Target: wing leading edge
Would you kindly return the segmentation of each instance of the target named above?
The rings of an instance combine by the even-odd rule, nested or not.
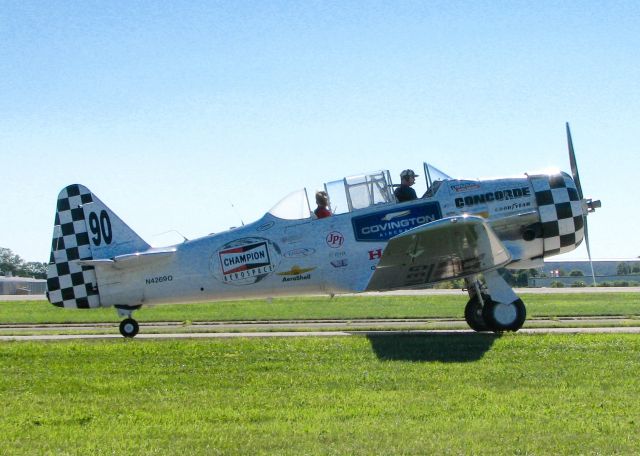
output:
[[[459,278],[499,268],[511,261],[511,255],[484,218],[475,216],[460,216],[438,220],[407,231],[391,239],[387,245],[367,287],[367,291],[388,290],[392,289],[414,287],[418,288],[430,283]]]

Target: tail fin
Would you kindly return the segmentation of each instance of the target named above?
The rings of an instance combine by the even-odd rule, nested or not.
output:
[[[105,259],[120,255],[148,250],[150,246],[143,240],[87,188],[81,185],[75,184],[64,188],[58,196],[50,260],[47,271],[47,295],[51,304],[61,307],[78,308],[89,308],[100,307],[100,295],[94,267],[80,265],[81,260]]]

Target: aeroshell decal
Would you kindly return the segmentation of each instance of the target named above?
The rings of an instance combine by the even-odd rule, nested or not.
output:
[[[237,285],[248,285],[256,283],[268,276],[277,268],[281,258],[280,248],[269,239],[257,237],[249,237],[232,241],[222,246],[211,258],[210,265],[212,273],[217,279],[226,284]]]
[[[355,238],[358,241],[373,242],[383,240],[387,240],[401,233],[416,227],[442,218],[440,206],[438,202],[426,202],[426,203],[404,208],[387,208],[386,210],[366,215],[353,217],[352,222]]]

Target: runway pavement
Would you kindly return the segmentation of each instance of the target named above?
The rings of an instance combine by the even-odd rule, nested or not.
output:
[[[221,338],[254,337],[319,337],[387,335],[421,335],[474,333],[469,329],[451,329],[451,327],[467,326],[463,320],[443,319],[420,320],[416,319],[387,319],[385,320],[331,320],[309,321],[245,322],[200,322],[188,326],[175,322],[141,323],[137,339]],[[80,324],[0,325],[0,341],[35,341],[85,339],[104,339],[123,338],[116,331],[117,325],[110,323]],[[590,318],[536,319],[528,320],[525,326],[517,334],[574,333],[622,333],[635,334],[640,333],[640,321],[621,317],[589,317]],[[447,328],[441,329],[418,329],[421,325],[442,326]]]
[[[427,319],[326,320],[298,320],[278,321],[196,322],[187,326],[177,322],[140,323],[140,332],[135,339],[204,338],[269,337],[322,337],[413,334],[417,335],[474,333],[469,329],[456,329],[467,327],[462,319]],[[0,341],[16,341],[123,338],[117,331],[117,323],[80,323],[74,324],[0,325]],[[562,333],[640,333],[640,320],[617,317],[572,317],[556,319],[529,319],[517,334]],[[598,288],[528,288],[515,290],[517,294],[604,292],[614,293],[625,292],[640,292],[640,287],[626,287],[622,288],[602,287]],[[372,296],[391,295],[467,294],[460,290],[406,290],[380,293],[376,292],[360,294]],[[45,300],[45,295],[0,295],[0,301]]]

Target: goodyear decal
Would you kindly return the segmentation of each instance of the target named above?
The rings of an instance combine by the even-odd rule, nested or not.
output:
[[[442,218],[440,206],[438,202],[428,202],[401,210],[395,209],[389,209],[371,214],[361,216],[353,217],[352,221],[355,237],[357,241],[367,241],[372,242],[376,241],[387,240],[401,233],[416,227]]]

